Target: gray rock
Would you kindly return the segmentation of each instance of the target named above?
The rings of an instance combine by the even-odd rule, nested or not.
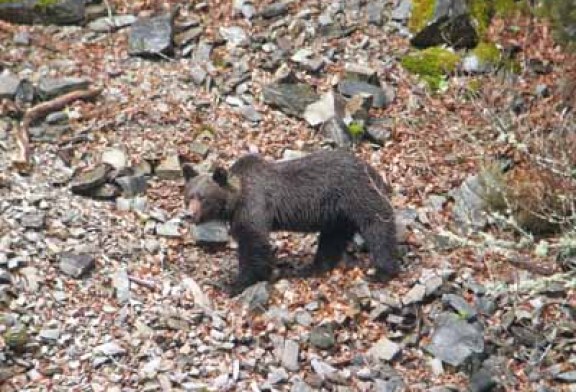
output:
[[[324,123],[323,123],[320,129],[321,134],[328,140],[332,141],[336,146],[343,148],[348,148],[352,146],[352,138],[348,132],[347,127],[343,120],[337,117],[333,117]]]
[[[490,373],[484,369],[480,369],[480,370],[471,375],[469,388],[470,392],[489,392],[494,390],[498,384],[492,377]]]
[[[459,315],[467,320],[474,320],[477,316],[477,312],[463,297],[453,294],[444,294],[442,297],[442,302],[457,311]]]
[[[337,369],[335,368],[331,365],[319,359],[315,358],[314,357],[311,361],[311,365],[313,370],[317,374],[323,379],[329,377],[333,374],[337,373]]]
[[[450,192],[455,201],[453,212],[454,219],[461,229],[466,230],[470,228],[477,229],[482,229],[487,223],[487,219],[484,212],[485,203],[482,197],[482,189],[479,181],[478,176],[474,175],[467,178],[459,188]]]
[[[558,374],[554,376],[555,379],[563,382],[572,383],[576,383],[576,371],[566,371],[568,372],[563,372]]]
[[[59,111],[48,114],[45,119],[45,122],[50,125],[54,125],[67,123],[69,119],[69,117],[67,113],[62,111]]]
[[[426,279],[422,280],[422,282],[426,288],[425,293],[426,297],[433,295],[441,288],[443,284],[443,280],[441,276],[435,275],[433,275]]]
[[[131,296],[130,287],[130,283],[127,271],[124,267],[115,273],[113,277],[113,286],[115,290],[117,301],[122,304],[129,302]]]
[[[12,279],[11,274],[7,271],[3,269],[0,269],[0,284],[10,284],[12,283]]]
[[[114,179],[115,181],[120,187],[122,191],[122,195],[127,198],[132,198],[136,196],[141,194],[145,194],[147,187],[147,181],[146,177],[142,176],[125,176]]]
[[[197,85],[202,85],[205,81],[208,74],[204,67],[200,64],[196,62],[194,62],[190,70],[190,74],[193,82]]]
[[[451,45],[455,48],[472,48],[477,45],[479,38],[472,21],[466,2],[463,0],[439,0],[435,2],[435,8],[431,19],[424,28],[415,34],[410,41],[412,45],[418,48],[424,48],[444,44]]]
[[[172,154],[167,157],[156,167],[155,172],[156,176],[162,179],[169,180],[176,180],[182,178],[183,175],[178,155]]]
[[[426,286],[421,284],[415,284],[405,295],[402,301],[405,306],[421,302],[424,298],[426,294]]]
[[[290,390],[290,392],[313,392],[313,389],[305,382],[301,380],[296,380],[293,384]]]
[[[461,366],[472,354],[481,354],[484,350],[484,340],[482,332],[479,328],[456,315],[451,313],[442,313],[437,317],[431,343],[425,349],[437,358],[453,366]]]
[[[310,333],[309,340],[311,345],[321,349],[329,349],[334,346],[336,341],[333,328],[331,324],[325,324],[313,328]]]
[[[382,338],[370,348],[367,354],[372,360],[377,362],[384,361],[391,361],[400,353],[401,349],[400,345],[391,341],[386,338]]]
[[[277,83],[268,85],[263,88],[263,98],[265,103],[278,108],[284,113],[298,117],[302,117],[308,105],[318,100],[318,96],[310,85],[299,83],[294,84],[282,83]]]
[[[14,34],[13,39],[13,43],[17,45],[25,46],[29,46],[31,42],[31,40],[29,32],[25,31],[19,31]]]
[[[138,176],[149,176],[152,174],[153,170],[152,171],[152,166],[148,161],[142,160],[137,165],[133,167],[133,175]]]
[[[39,333],[39,337],[44,340],[49,341],[56,341],[60,338],[61,334],[61,332],[60,328],[48,328],[46,329],[42,329]]]
[[[43,229],[45,225],[45,213],[37,211],[33,212],[27,213],[21,217],[20,222],[23,227],[27,229],[31,229],[38,230]]]
[[[535,96],[539,98],[545,98],[550,96],[550,91],[549,87],[545,84],[539,84],[535,87],[534,94]]]
[[[176,35],[174,39],[175,44],[179,47],[183,47],[194,42],[203,34],[204,28],[202,27],[196,27],[184,31]]]
[[[368,20],[368,23],[374,25],[378,26],[382,26],[384,21],[383,14],[386,2],[383,0],[371,0],[366,5],[366,12]]]
[[[196,242],[200,244],[205,243],[217,244],[218,243],[227,243],[229,239],[228,230],[225,222],[219,221],[210,221],[202,224],[194,225],[192,228],[192,236]]]
[[[232,26],[226,27],[222,26],[218,29],[221,35],[227,43],[233,46],[245,46],[249,44],[250,40],[248,35],[242,27],[236,26]]]
[[[410,0],[400,0],[400,1],[396,7],[392,12],[391,15],[391,19],[396,21],[403,22],[407,21],[409,19],[411,11],[412,5],[412,1]]]
[[[33,83],[26,79],[22,79],[17,89],[15,99],[17,102],[28,103],[32,103],[35,97],[35,88]]]
[[[65,252],[60,254],[60,260],[59,267],[62,272],[70,276],[75,278],[79,278],[91,270],[95,267],[95,260],[93,256],[86,254],[78,254],[69,252]]]
[[[368,122],[365,128],[367,137],[375,143],[379,145],[383,145],[392,138],[393,125],[393,121],[386,119],[373,119]]]
[[[99,200],[113,200],[119,196],[120,196],[121,192],[119,188],[112,184],[106,183],[92,190],[89,195],[93,198]]]
[[[268,282],[259,282],[244,290],[240,295],[240,301],[251,311],[261,310],[265,309],[269,299],[269,286]]]
[[[302,158],[308,155],[309,154],[303,151],[301,151],[287,149],[283,151],[282,159],[279,161],[285,161]]]
[[[268,374],[267,379],[268,383],[274,385],[286,382],[288,379],[288,373],[282,368],[274,368],[272,367],[270,372]]]
[[[107,166],[102,164],[95,167],[80,173],[73,178],[73,182],[70,186],[72,192],[77,194],[84,195],[94,190],[102,185],[106,182],[108,173],[111,169]]]
[[[360,64],[354,63],[347,63],[344,65],[345,75],[345,80],[356,81],[364,82],[372,85],[379,86],[379,82],[376,71],[368,66]]]
[[[213,45],[209,43],[204,41],[200,41],[196,47],[192,55],[192,59],[197,62],[202,63],[210,61],[210,57],[213,47]]]
[[[294,319],[295,317],[295,322],[299,324],[300,325],[307,327],[311,325],[313,321],[313,319],[309,312],[305,310],[300,310],[295,312]]]
[[[143,18],[136,21],[131,27],[129,38],[129,54],[139,56],[155,56],[159,54],[170,54],[173,49],[172,45],[173,29],[173,19],[171,14],[164,14],[150,18]]]
[[[8,99],[12,100],[15,98],[17,91],[22,79],[14,75],[4,73],[0,75],[0,100],[4,99]]]
[[[181,236],[179,228],[179,222],[171,220],[163,223],[158,223],[156,226],[156,234],[161,237],[178,238]]]
[[[298,359],[299,355],[299,344],[295,341],[288,339],[286,339],[284,343],[284,348],[282,352],[281,362],[284,367],[285,368],[290,371],[298,371],[299,369]]]
[[[246,105],[242,107],[239,110],[241,114],[245,119],[254,123],[259,123],[262,119],[262,115],[251,105]]]
[[[357,30],[358,26],[354,25],[347,26],[339,23],[329,23],[331,24],[321,25],[318,30],[321,35],[328,39],[342,38],[350,35]]]
[[[347,97],[351,97],[358,94],[363,93],[372,95],[373,99],[372,103],[372,107],[377,108],[383,108],[390,105],[394,98],[394,94],[392,90],[388,88],[386,90],[382,88],[366,82],[344,79],[338,85],[338,91],[343,95]]]
[[[100,161],[109,165],[117,170],[121,170],[127,168],[128,159],[125,152],[121,149],[117,148],[106,148],[102,153]]]
[[[293,324],[294,320],[293,314],[286,309],[274,306],[269,309],[266,313],[265,317],[270,320],[276,321],[285,326]]]
[[[90,80],[86,78],[73,77],[57,78],[45,77],[40,79],[37,90],[40,98],[43,100],[48,100],[73,91],[82,90],[86,89],[90,84]]]
[[[493,299],[483,296],[481,296],[476,298],[475,306],[481,314],[492,315],[496,312],[497,308],[495,301]]]
[[[116,31],[134,24],[137,20],[136,16],[128,14],[126,15],[114,15],[111,17],[107,16],[96,19],[87,24],[87,28],[93,31],[103,33]]]
[[[374,392],[401,392],[405,390],[405,386],[404,382],[400,376],[390,379],[384,380],[380,379],[376,379],[374,383]]]
[[[491,72],[495,69],[496,65],[490,61],[485,61],[481,59],[475,54],[471,53],[462,59],[462,71],[473,74],[483,74]]]
[[[270,19],[285,15],[288,10],[288,2],[276,2],[266,6],[260,11],[259,15],[266,19]]]
[[[107,356],[122,356],[126,354],[126,349],[125,349],[117,343],[115,342],[108,342],[94,348],[94,352],[97,354],[101,354]]]
[[[346,102],[342,96],[331,91],[330,91],[325,94],[317,101],[312,103],[307,106],[303,115],[303,118],[313,127],[323,123],[336,116],[339,118],[343,117],[345,112]]]
[[[64,25],[75,24],[83,21],[85,13],[85,0],[59,0],[55,1],[30,0],[26,1],[0,1],[0,20],[5,20],[17,24],[27,24]]]

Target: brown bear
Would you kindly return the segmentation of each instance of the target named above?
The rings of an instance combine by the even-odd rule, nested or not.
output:
[[[189,164],[182,166],[186,182],[184,195],[186,212],[195,224],[213,220],[224,220],[230,223],[230,233],[238,243],[239,273],[232,292],[237,293],[252,284],[270,278],[274,259],[273,250],[269,240],[269,233],[273,231],[320,232],[313,268],[318,271],[324,271],[335,266],[344,254],[347,246],[355,233],[359,233],[365,240],[376,268],[376,278],[387,278],[395,276],[398,271],[398,264],[393,258],[396,241],[394,214],[389,198],[391,189],[373,168],[350,153],[340,150],[328,151],[324,150],[293,160],[270,162],[255,154],[243,156],[234,163],[228,172],[219,166],[212,174],[199,175]]]

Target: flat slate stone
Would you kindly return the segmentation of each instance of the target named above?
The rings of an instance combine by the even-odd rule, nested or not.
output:
[[[133,15],[128,14],[126,15],[115,15],[111,17],[105,16],[92,21],[86,26],[91,30],[97,32],[103,32],[116,31],[120,29],[131,25],[137,21],[137,17]]]
[[[17,91],[22,79],[14,75],[6,74],[0,74],[0,99],[8,99],[13,100],[16,95]]]
[[[80,277],[95,267],[95,260],[93,256],[85,254],[77,254],[69,252],[64,253],[60,254],[60,262],[59,267],[62,272],[72,277],[76,278]]]
[[[349,97],[362,93],[370,94],[373,98],[372,107],[377,108],[383,108],[389,105],[393,99],[391,92],[387,92],[382,88],[366,82],[346,79],[340,82],[338,86],[339,92],[343,95]]]
[[[70,187],[72,192],[77,194],[81,194],[83,195],[101,186],[106,182],[108,173],[110,169],[107,165],[102,164],[97,166],[93,168],[80,173],[74,178],[72,183]]]
[[[305,110],[308,105],[318,100],[319,97],[311,86],[303,83],[297,83],[293,84],[289,83],[276,83],[263,87],[263,94],[264,102],[274,107],[278,108],[284,113],[298,117],[302,117]]]
[[[131,27],[129,38],[129,54],[143,56],[149,55],[156,56],[159,54],[167,54],[172,51],[173,23],[173,17],[169,14],[165,14],[156,17],[139,19]]]
[[[87,89],[91,82],[85,78],[72,77],[58,78],[51,78],[47,77],[41,79],[37,88],[39,96],[43,100],[48,100],[73,91],[82,90]]]

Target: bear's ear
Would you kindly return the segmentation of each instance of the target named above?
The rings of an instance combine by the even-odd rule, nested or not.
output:
[[[187,163],[182,166],[183,174],[186,182],[190,180],[198,175],[198,172],[195,170],[191,164],[190,164]]]
[[[213,173],[212,179],[213,177],[213,179],[219,186],[224,187],[227,185],[228,181],[228,175],[227,170],[221,167],[216,167]]]

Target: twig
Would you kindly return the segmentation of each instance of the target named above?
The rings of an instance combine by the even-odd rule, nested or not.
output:
[[[129,274],[128,278],[130,281],[139,285],[147,288],[150,290],[154,291],[156,290],[156,286],[154,282],[146,280],[130,275]]]
[[[31,168],[30,155],[30,146],[28,130],[31,124],[38,119],[44,117],[51,112],[61,110],[69,104],[77,100],[89,100],[95,98],[103,91],[99,88],[91,88],[91,89],[75,91],[66,94],[49,101],[37,105],[27,110],[24,115],[21,125],[16,127],[16,140],[18,148],[17,152],[12,160],[12,164],[21,172],[29,172]]]

